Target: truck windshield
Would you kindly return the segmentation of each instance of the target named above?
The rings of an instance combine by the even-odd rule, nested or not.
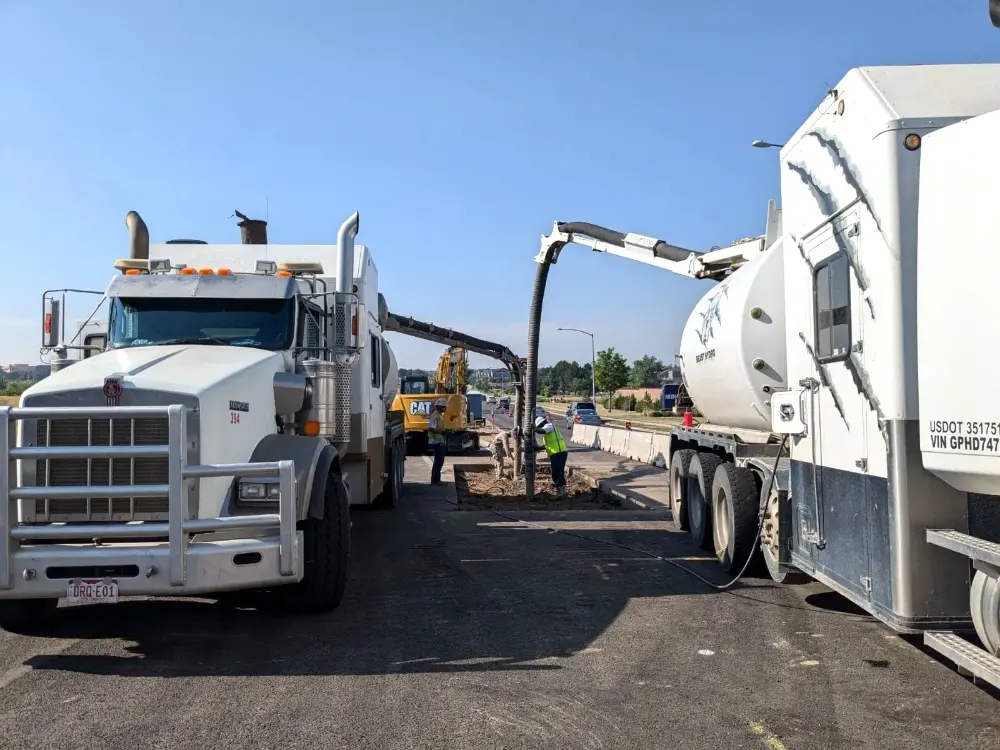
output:
[[[177,344],[202,344],[243,346],[278,351],[292,348],[294,325],[294,299],[172,298],[116,298],[111,307],[108,345],[112,348]]]

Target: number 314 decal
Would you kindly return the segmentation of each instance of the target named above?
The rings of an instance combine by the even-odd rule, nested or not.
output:
[[[240,412],[231,412],[231,416],[230,423],[233,424],[238,424],[240,421]]]

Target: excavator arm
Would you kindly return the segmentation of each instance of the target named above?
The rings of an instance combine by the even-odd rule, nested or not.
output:
[[[451,346],[440,356],[436,374],[436,391],[440,393],[455,394],[464,393],[467,385],[466,366],[465,368],[466,350],[457,346]]]
[[[395,332],[451,347],[455,347],[487,356],[500,361],[508,368],[515,391],[515,425],[520,426],[524,420],[524,371],[521,359],[506,346],[485,340],[457,331],[392,313],[385,309],[383,329],[388,332]],[[517,430],[514,435],[515,443],[515,472],[519,472],[521,467],[521,434]]]
[[[519,387],[523,380],[521,361],[507,346],[478,338],[464,333],[389,312],[384,330],[391,332],[395,332],[452,347],[460,348],[499,360],[511,371],[512,382]]]

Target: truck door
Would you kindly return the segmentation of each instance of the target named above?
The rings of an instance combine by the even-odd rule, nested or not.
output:
[[[864,598],[870,596],[869,513],[872,499],[868,479],[868,439],[869,407],[858,384],[865,301],[855,268],[861,268],[857,211],[853,211],[815,232],[801,247],[811,278],[812,330],[798,333],[811,361],[811,375],[803,380],[802,403],[806,434],[793,449],[792,488],[796,544],[795,557],[805,557],[814,572]]]

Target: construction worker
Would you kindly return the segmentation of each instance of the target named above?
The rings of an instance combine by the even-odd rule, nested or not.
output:
[[[560,432],[545,416],[538,416],[534,423],[536,436],[541,443],[534,446],[536,451],[544,449],[549,457],[553,483],[559,495],[565,495],[566,491],[565,469],[568,447]]]
[[[513,454],[510,446],[510,433],[506,431],[500,431],[492,440],[489,446],[491,461],[494,467],[495,475],[498,479],[502,477],[504,473],[505,459],[509,457],[513,458]]]
[[[435,401],[434,410],[428,421],[428,444],[432,448],[434,456],[431,475],[431,484],[436,485],[442,484],[441,473],[446,453],[447,439],[445,431],[445,413],[447,406],[447,399],[442,397]]]

